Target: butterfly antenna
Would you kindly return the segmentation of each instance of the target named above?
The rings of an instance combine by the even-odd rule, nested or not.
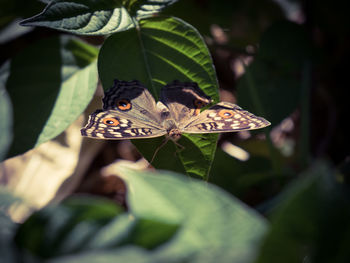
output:
[[[161,146],[158,146],[154,153],[152,158],[150,162],[151,165],[154,160],[157,154],[162,147],[168,142],[169,138],[167,136],[160,145]]]

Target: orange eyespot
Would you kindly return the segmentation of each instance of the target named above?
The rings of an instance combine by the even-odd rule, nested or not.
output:
[[[196,108],[201,108],[205,106],[207,104],[203,101],[198,99],[195,99],[194,102],[193,102]]]
[[[117,107],[119,110],[126,111],[131,109],[131,104],[129,100],[125,99],[121,99],[116,102],[117,106]]]
[[[110,126],[117,126],[119,125],[119,121],[117,119],[111,118],[105,118],[104,120],[103,118],[103,123]]]
[[[233,113],[231,110],[220,110],[218,113],[219,116],[223,118],[229,118],[233,117],[234,114]]]
[[[199,115],[200,113],[200,109],[205,106],[206,106],[207,102],[206,104],[204,101],[197,99],[195,99],[193,103],[195,107],[195,115]]]

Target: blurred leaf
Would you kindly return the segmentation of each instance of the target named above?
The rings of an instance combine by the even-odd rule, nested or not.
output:
[[[178,174],[167,172],[152,173],[135,171],[124,168],[119,168],[127,185],[127,198],[128,212],[123,212],[112,203],[105,200],[84,197],[68,199],[60,205],[48,207],[32,215],[19,229],[16,235],[16,243],[21,252],[19,256],[23,262],[27,262],[31,258],[47,259],[45,262],[134,262],[168,262],[170,258],[172,262],[219,262],[250,262],[255,256],[259,242],[266,229],[266,223],[260,216],[237,200],[219,189],[204,182],[191,179]]]
[[[306,60],[310,59],[311,55],[311,46],[306,34],[302,26],[289,22],[279,22],[270,27],[264,34],[261,40],[259,52],[257,56],[251,64],[247,67],[245,75],[240,79],[238,89],[238,99],[240,106],[248,110],[264,117],[270,121],[273,126],[279,124],[279,122],[288,116],[296,109],[299,104],[302,83],[300,77],[302,68]]]
[[[89,35],[105,35],[135,27],[134,18],[140,18],[151,15],[160,11],[177,0],[160,0],[156,1],[146,0],[139,1],[129,0],[77,0],[73,1],[61,0],[52,0],[40,14],[22,21],[20,25],[29,26],[43,26],[76,34]]]
[[[11,48],[15,48],[9,43],[12,41],[17,41],[14,39],[19,39],[19,37],[23,36],[29,32],[30,31],[32,31],[32,28],[28,28],[23,27],[18,24],[18,20],[15,20],[10,23],[4,28],[0,31],[0,45],[2,45],[2,49],[7,51],[6,54],[1,54],[7,56],[12,55]],[[5,61],[5,59],[2,55],[1,59]]]
[[[105,90],[111,87],[114,79],[129,80],[138,79],[157,98],[161,87],[175,80],[197,82],[201,89],[218,102],[218,84],[211,58],[206,46],[198,32],[192,26],[178,19],[161,17],[142,20],[139,29],[134,29],[114,34],[106,40],[99,55],[99,75]],[[158,168],[180,171],[186,170],[189,175],[205,178],[210,168],[216,146],[217,135],[189,136],[185,135],[178,143],[184,146],[184,150],[178,152],[181,163],[174,156],[176,152],[172,142],[168,143],[158,154],[152,165]],[[150,161],[157,147],[161,144],[163,138],[159,138],[145,141],[138,140],[134,142],[143,155]]]
[[[52,259],[46,262],[53,263],[111,263],[109,262],[118,263],[124,263],[128,262],[137,263],[154,263],[161,262],[154,259],[156,258],[149,255],[151,254],[144,249],[138,247],[132,246],[126,246],[117,249],[111,250],[106,250],[88,251],[78,254],[74,255],[70,255]],[[176,262],[175,260],[171,262]],[[168,260],[165,262],[169,262]]]
[[[331,170],[326,163],[320,161],[315,163],[313,168],[301,175],[300,179],[283,194],[279,198],[281,203],[272,214],[272,226],[261,248],[259,259],[256,261],[260,263],[288,262],[315,262],[319,263],[328,262],[349,262],[350,258],[348,247],[350,239],[350,201],[347,188],[335,182],[335,174]]]
[[[273,174],[270,159],[268,158],[250,153],[249,159],[245,161],[242,161],[232,157],[220,149],[218,149],[215,156],[209,179],[210,182],[215,184],[241,199],[246,201],[255,202],[256,206],[256,200],[247,200],[249,193],[253,188],[256,197],[259,188],[266,187],[265,183],[270,181],[277,176]],[[270,196],[260,196],[260,198],[255,198],[260,201]]]
[[[188,262],[203,262],[204,255],[211,259],[204,262],[249,262],[254,256],[257,243],[265,231],[266,225],[264,220],[233,197],[215,187],[193,179],[169,172],[160,172],[156,174],[149,172],[140,172],[121,169],[122,178],[126,180],[127,188],[129,190],[128,203],[133,214],[147,216],[147,218],[163,219],[171,222],[181,220],[182,225],[178,233],[168,244],[164,245],[159,253],[163,257],[163,262],[170,258],[177,262]],[[215,261],[215,259],[227,259],[225,260]]]
[[[304,63],[305,59],[309,59],[311,55],[311,42],[303,26],[287,21],[283,21],[274,24],[265,32],[260,41],[260,46],[258,56],[258,58],[267,62],[276,68],[281,66],[281,70],[288,72],[295,70],[300,70]]]
[[[35,213],[20,226],[16,234],[15,240],[18,247],[29,251],[37,257],[44,258],[49,258],[78,251],[85,247],[86,243],[91,239],[93,239],[95,234],[109,221],[114,217],[121,213],[122,209],[116,206],[113,202],[101,199],[88,197],[84,197],[68,199],[60,205],[47,207]]]
[[[245,49],[247,45],[255,45],[259,40],[263,31],[274,21],[283,19],[285,16],[280,6],[277,2],[268,0],[262,0],[258,1],[252,0],[226,1],[228,0],[205,1],[191,0],[180,0],[162,12],[163,14],[175,16],[180,18],[186,21],[195,27],[203,35],[214,37],[213,30],[213,25],[218,25],[224,32],[228,39],[228,43],[223,44],[226,47],[231,47],[235,52],[241,49]]]
[[[5,187],[1,185],[0,186],[0,236],[3,237],[7,235],[12,235],[13,229],[15,228],[15,224],[10,218],[8,214],[8,211],[11,206],[21,202],[23,201],[19,198],[15,196]]]
[[[266,139],[262,140],[263,139],[257,139],[253,137],[246,140],[238,141],[236,142],[237,146],[240,147],[246,151],[250,153],[248,154],[255,156],[259,156],[267,158],[270,158],[269,147],[268,143]]]
[[[1,132],[0,135],[0,161],[2,161],[6,155],[10,145],[12,141],[12,125],[13,121],[12,106],[10,99],[6,90],[5,89],[5,82],[9,72],[5,69],[9,66],[6,63],[0,70],[0,120],[1,118],[0,127]]]
[[[22,201],[21,199],[11,194],[11,192],[6,188],[0,185],[0,256],[1,254],[0,262],[15,262],[16,254],[15,246],[12,241],[17,227],[17,223],[13,222],[8,214],[8,209],[13,205]]]
[[[6,84],[7,89],[13,105],[14,123],[14,135],[13,142],[8,157],[23,153],[40,144],[55,137],[63,131],[83,112],[90,101],[95,91],[97,84],[97,75],[95,59],[97,55],[97,49],[70,37],[46,39],[34,44],[21,52],[11,60],[8,69],[8,78]]]
[[[1,0],[0,5],[0,31],[10,23],[17,19],[32,15],[38,12],[43,9],[43,4],[36,0]]]

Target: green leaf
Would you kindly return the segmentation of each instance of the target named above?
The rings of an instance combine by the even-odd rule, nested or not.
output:
[[[77,0],[73,1],[61,0],[52,0],[46,7],[43,12],[35,16],[22,21],[20,25],[29,26],[43,26],[76,34],[89,35],[105,35],[129,29],[135,26],[132,18],[140,18],[151,15],[160,11],[177,0],[160,0],[156,1],[148,0],[137,1],[133,0]]]
[[[100,51],[98,64],[100,77],[105,90],[111,87],[114,79],[127,80],[139,80],[157,98],[161,87],[175,80],[197,82],[201,89],[218,102],[218,85],[215,72],[209,52],[202,38],[192,26],[176,18],[155,18],[142,20],[139,28],[126,31],[113,35],[106,40]],[[185,135],[178,143],[185,148],[176,150],[171,141],[161,149],[152,164],[157,168],[184,171],[191,175],[206,178],[215,152],[217,135],[189,136]],[[157,148],[162,142],[163,138],[150,140],[146,142],[139,140],[135,141],[136,146],[146,158],[150,161]],[[173,156],[177,152],[181,162]]]
[[[12,141],[12,128],[13,122],[12,105],[10,99],[6,90],[5,89],[5,82],[8,75],[8,71],[6,70],[9,64],[5,64],[0,70],[0,120],[1,118],[0,127],[1,132],[0,135],[0,161],[2,161],[6,155]]]
[[[137,246],[151,250],[164,243],[175,234],[178,228],[177,224],[167,222],[149,218],[141,214],[137,215],[124,212],[111,201],[89,196],[80,196],[65,200],[62,204],[53,206],[47,207],[35,213],[25,222],[19,228],[16,234],[15,239],[16,244],[21,250],[30,252],[32,256],[43,259],[51,259],[71,254],[75,254],[79,255],[90,251],[107,250],[113,251],[120,247],[129,246]],[[27,256],[23,254],[24,262]]]
[[[350,239],[350,201],[347,188],[335,181],[335,175],[327,163],[319,161],[314,164],[312,168],[302,174],[297,181],[282,194],[279,198],[279,205],[273,212],[271,216],[272,222],[270,230],[263,243],[257,263],[271,263],[284,262],[288,263],[301,262],[305,261],[322,263],[331,262],[349,262],[350,254],[348,247]]]
[[[13,142],[8,156],[12,156],[23,153],[40,144],[57,136],[63,131],[83,112],[90,101],[95,91],[97,84],[97,70],[96,63],[97,49],[70,37],[59,38],[55,37],[38,42],[25,49],[12,59],[8,68],[8,77],[6,82],[6,86],[13,105],[14,123],[13,127],[14,135]]]
[[[13,243],[13,238],[16,231],[18,225],[10,219],[9,212],[10,207],[21,203],[23,200],[15,196],[4,186],[0,185],[0,246],[1,262],[8,262],[10,263],[15,262],[17,250]]]
[[[205,262],[237,262],[246,263],[255,258],[259,242],[266,230],[266,224],[265,220],[238,200],[212,185],[178,174],[160,171],[156,173],[135,171],[121,167],[119,171],[125,180],[127,188],[127,201],[128,211],[123,213],[112,203],[105,200],[82,197],[68,200],[60,205],[46,208],[32,215],[19,229],[16,235],[16,243],[20,251],[19,256],[25,263],[27,258],[24,251],[31,252],[30,257],[35,257],[53,262],[134,262],[170,262]]]
[[[49,258],[61,255],[72,253],[83,249],[88,241],[93,238],[97,232],[114,217],[122,213],[122,209],[117,206],[112,202],[107,200],[85,196],[68,199],[60,205],[47,207],[35,213],[24,223],[19,228],[15,236],[15,240],[18,247],[29,251],[38,258]]]
[[[171,258],[178,263],[190,258],[190,262],[204,262],[199,260],[207,257],[213,259],[205,262],[214,262],[214,258],[223,259],[229,255],[228,260],[220,260],[216,262],[248,262],[254,257],[257,243],[264,233],[267,225],[264,220],[238,200],[212,185],[173,173],[163,171],[155,174],[150,172],[140,172],[124,169],[120,169],[122,176],[126,181],[128,192],[128,202],[130,210],[134,215],[141,215],[147,218],[169,222],[181,222],[181,227],[175,237],[159,252],[164,259]]]

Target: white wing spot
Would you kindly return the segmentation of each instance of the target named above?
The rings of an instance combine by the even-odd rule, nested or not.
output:
[[[222,129],[224,125],[224,123],[217,123],[217,129]]]
[[[96,136],[100,138],[104,138],[103,134],[97,133],[96,132]]]

